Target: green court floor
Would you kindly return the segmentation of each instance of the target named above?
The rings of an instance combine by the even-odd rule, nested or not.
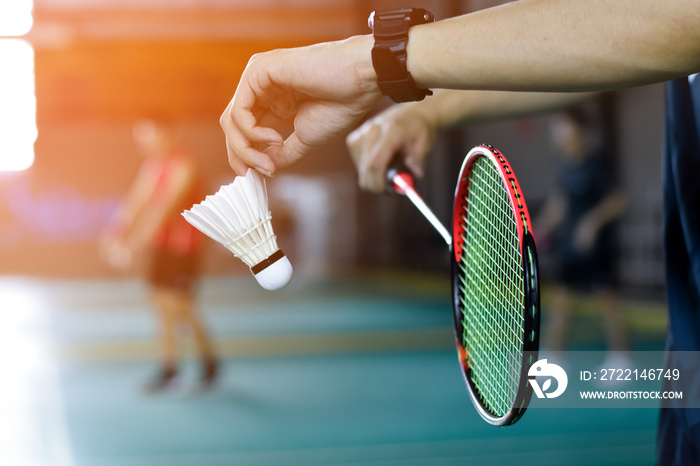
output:
[[[204,282],[200,301],[203,314],[224,357],[223,378],[210,392],[196,390],[197,366],[188,359],[180,387],[159,395],[145,394],[139,387],[155,367],[154,318],[148,310],[146,290],[136,281],[46,281],[7,279],[0,281],[0,291],[12,307],[6,309],[3,346],[10,376],[0,408],[0,428],[11,429],[0,447],[0,464],[81,466],[202,465],[531,465],[653,465],[656,409],[530,409],[519,423],[509,428],[494,428],[481,420],[471,405],[458,369],[453,348],[448,280],[441,277],[389,274],[298,282],[274,294],[258,288],[250,277],[217,278]],[[641,306],[636,340],[646,348],[661,346],[663,338],[663,309]],[[598,319],[583,311],[575,324],[589,333],[574,340],[578,347],[600,349]]]

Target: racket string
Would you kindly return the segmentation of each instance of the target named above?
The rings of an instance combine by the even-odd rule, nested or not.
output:
[[[463,343],[472,373],[472,378],[487,407],[499,415],[505,415],[514,404],[517,395],[522,361],[523,335],[523,313],[524,291],[522,269],[522,259],[518,242],[517,226],[506,190],[498,172],[488,158],[482,157],[475,161],[469,177],[469,197],[465,204],[466,214],[462,216],[464,248],[459,279],[462,304]]]
[[[503,256],[499,254],[493,255],[489,254],[497,251],[484,250],[483,246],[486,239],[482,237],[473,243],[479,246],[481,250],[478,257],[481,261],[482,270],[489,271],[484,275],[486,287],[482,288],[483,292],[480,300],[489,302],[498,309],[502,309],[508,305],[502,301],[508,297],[499,295],[496,291],[500,288],[503,292],[503,282],[497,278],[502,268]],[[485,359],[484,363],[493,370],[507,373],[507,368],[503,366],[507,363],[508,355],[504,353],[503,341],[497,341],[507,335],[498,335],[488,331],[488,321],[477,321],[479,336],[488,335],[487,339],[481,341],[482,345],[486,345],[496,352],[487,353],[490,357]],[[493,202],[494,198],[491,194],[488,198],[490,202],[485,203],[485,215],[492,226],[499,216],[493,210]],[[500,387],[496,386],[492,393],[498,397],[498,404],[505,404],[508,400],[503,398],[508,396],[507,387]],[[494,318],[492,323],[496,325],[503,325],[503,314],[492,313]],[[478,229],[476,231],[481,237],[483,232],[490,230]],[[494,283],[496,279],[501,283]]]
[[[496,273],[491,271],[490,274],[492,280],[495,278],[499,282],[498,284],[502,286],[502,289],[506,290],[512,300],[521,299],[522,293],[518,294],[518,290],[512,289],[512,283],[504,283],[503,274]],[[507,268],[509,276],[513,276],[520,273],[520,269],[516,269],[511,262],[506,263],[502,258],[494,258],[499,261],[496,268],[501,271]],[[483,246],[479,246],[480,252],[484,254],[489,253]],[[480,232],[476,232],[483,240],[486,240]],[[496,240],[493,235],[489,235],[492,242]],[[499,296],[495,297],[499,299]]]

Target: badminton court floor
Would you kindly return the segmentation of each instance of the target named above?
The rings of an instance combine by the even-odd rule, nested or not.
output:
[[[492,427],[481,420],[470,403],[454,356],[448,279],[389,273],[320,280],[298,280],[283,291],[271,293],[258,288],[249,276],[208,279],[203,285],[199,304],[223,357],[222,380],[206,393],[196,389],[197,365],[188,359],[181,384],[167,393],[147,395],[139,388],[155,368],[155,317],[148,311],[146,289],[134,280],[55,281],[18,278],[0,278],[0,294],[3,302],[0,346],[4,369],[0,392],[0,464],[11,466],[347,465],[510,465],[514,463],[538,465],[653,465],[656,409],[530,409],[518,424],[505,428]],[[637,329],[646,345],[662,347],[664,319],[662,308],[638,313],[647,316]],[[576,326],[597,335],[597,319],[583,314]],[[596,337],[571,343],[599,349]]]

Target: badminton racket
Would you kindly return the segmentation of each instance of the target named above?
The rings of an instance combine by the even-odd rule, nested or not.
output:
[[[451,234],[441,223],[417,193],[410,173],[394,169],[388,171],[387,178],[389,189],[409,198],[443,237],[451,250],[453,317],[458,359],[471,400],[482,418],[491,424],[501,426],[513,424],[524,414],[533,393],[527,379],[530,366],[536,361],[539,344],[539,295],[537,257],[530,218],[520,186],[511,166],[500,151],[488,145],[480,145],[471,150],[464,160],[455,189]]]

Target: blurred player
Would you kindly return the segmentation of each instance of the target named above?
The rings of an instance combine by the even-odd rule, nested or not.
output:
[[[550,132],[559,160],[557,185],[551,192],[534,228],[542,244],[552,240],[558,262],[553,312],[548,333],[548,349],[560,352],[563,348],[568,326],[572,295],[578,293],[595,293],[603,305],[603,316],[606,328],[608,347],[612,352],[604,367],[629,367],[628,361],[622,359],[628,349],[627,333],[617,305],[614,278],[617,247],[615,240],[614,223],[621,216],[625,203],[624,198],[616,183],[613,153],[603,137],[604,132],[592,106],[578,106],[550,116]]]
[[[124,201],[104,235],[101,247],[102,256],[114,267],[123,270],[131,266],[134,257],[143,253],[148,256],[148,281],[154,306],[158,313],[160,324],[159,340],[162,353],[159,371],[146,386],[146,390],[155,391],[168,387],[176,378],[179,364],[178,332],[191,331],[200,357],[202,366],[201,383],[204,388],[209,386],[217,379],[218,367],[210,337],[200,319],[195,304],[195,283],[198,277],[201,241],[201,234],[184,220],[180,212],[202,199],[204,190],[195,158],[179,144],[169,128],[164,124],[150,120],[142,120],[133,125],[133,137],[144,159],[136,178]]]

